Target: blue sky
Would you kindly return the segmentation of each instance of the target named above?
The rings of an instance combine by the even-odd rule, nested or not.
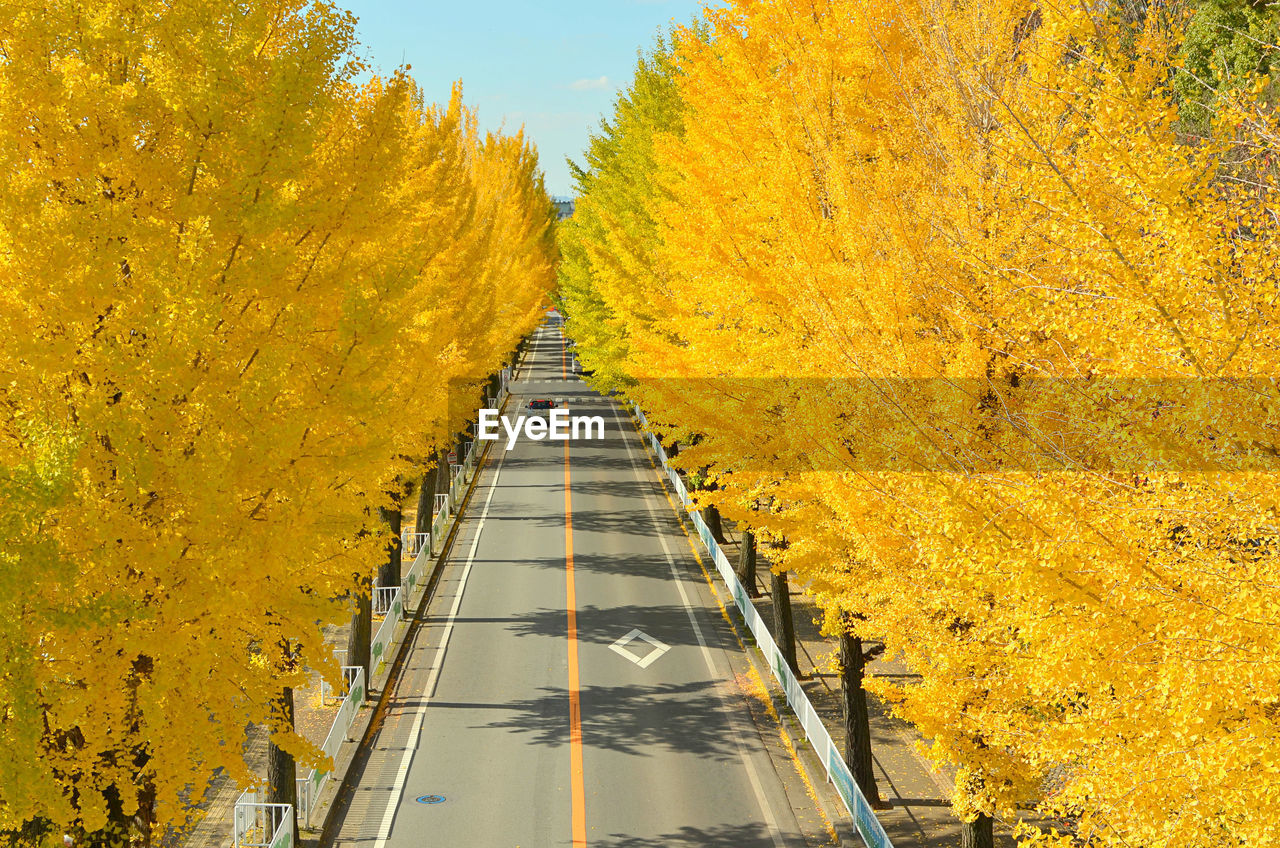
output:
[[[334,0],[359,16],[358,32],[364,54],[383,72],[407,61],[429,100],[446,100],[453,80],[463,80],[465,102],[478,110],[481,128],[514,130],[523,125],[537,147],[550,194],[564,196],[572,192],[565,156],[581,162],[588,135],[611,110],[617,91],[630,83],[639,48],[649,48],[656,34],[671,22],[688,23],[704,4],[701,0],[552,0],[542,3],[508,0],[415,3],[408,0]]]

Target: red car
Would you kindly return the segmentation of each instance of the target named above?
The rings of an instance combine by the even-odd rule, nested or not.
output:
[[[554,401],[547,399],[535,399],[528,404],[528,408],[533,409],[551,409],[555,407]]]

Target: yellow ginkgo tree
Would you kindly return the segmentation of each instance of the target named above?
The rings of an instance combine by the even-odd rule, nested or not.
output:
[[[6,174],[0,237],[0,575],[3,591],[0,646],[0,828],[38,839],[73,831],[87,840],[117,841],[139,821],[144,831],[180,822],[217,768],[250,782],[241,752],[246,725],[265,724],[278,747],[313,761],[319,754],[294,733],[284,703],[307,663],[334,671],[318,625],[345,619],[388,544],[376,516],[394,482],[412,475],[467,422],[445,410],[450,382],[479,383],[536,323],[552,280],[551,212],[530,145],[520,136],[479,140],[457,90],[449,104],[427,107],[406,71],[359,84],[363,69],[352,58],[354,18],[327,3],[281,1],[256,4],[60,3],[6,9],[0,33],[0,165]]]
[[[1275,571],[1276,141],[1269,64],[1276,32],[1264,18],[1209,3],[1145,7],[976,0],[956,4],[740,1],[675,37],[673,78],[682,114],[679,131],[611,125],[616,134],[653,137],[649,188],[630,198],[591,173],[579,209],[625,204],[656,223],[641,271],[613,271],[635,261],[620,214],[565,235],[564,255],[587,258],[577,281],[582,343],[624,337],[629,390],[657,426],[699,434],[678,460],[717,478],[712,500],[775,546],[775,568],[791,570],[825,607],[830,624],[882,642],[919,674],[919,683],[867,682],[922,731],[929,755],[957,769],[955,807],[973,844],[988,840],[993,817],[1015,818],[1033,804],[1077,840],[1112,845],[1268,844],[1276,835],[1276,733]],[[1189,107],[1185,75],[1217,56],[1236,62],[1218,69]],[[1245,22],[1217,53],[1203,45],[1208,22]]]

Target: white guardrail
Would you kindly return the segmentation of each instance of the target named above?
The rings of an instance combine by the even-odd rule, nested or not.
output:
[[[765,624],[754,607],[728,559],[698,512],[690,509],[691,500],[676,470],[670,467],[667,457],[656,435],[642,431],[661,463],[662,468],[687,511],[704,546],[713,559],[720,574],[775,677],[782,686],[788,703],[803,728],[809,743],[824,764],[828,779],[832,783],[853,820],[860,836],[868,848],[892,848],[892,844],[865,797],[859,789],[847,764],[785,660]],[[633,405],[633,411],[642,428],[648,424],[641,410]]]
[[[374,594],[372,601],[372,612],[373,616],[385,617],[390,613],[398,600],[402,589],[398,586],[377,586],[373,588]]]
[[[430,532],[418,533],[407,529],[402,531],[401,535],[402,553],[410,558],[416,558],[420,550],[425,546],[430,546]]]
[[[234,848],[291,848],[295,844],[294,821],[292,806],[288,804],[270,804],[261,801],[262,790],[249,790],[241,794],[234,807]]]
[[[400,597],[411,603],[419,587],[425,585],[427,567],[432,555],[431,544],[423,544],[417,551],[409,571],[403,576],[400,591]]]
[[[384,619],[370,642],[370,664],[371,674],[376,677],[383,663],[387,662],[387,652],[395,633],[395,629],[401,620],[403,611],[400,587],[391,587],[386,590],[381,589],[375,590],[385,601],[386,605],[383,609]]]
[[[367,694],[363,668],[359,666],[342,666],[346,687],[346,693],[322,747],[324,753],[334,764],[342,744],[349,739],[349,732],[359,709],[364,702]],[[299,815],[309,828],[312,824],[311,820],[315,805],[332,773],[332,768],[314,768],[307,778],[299,781],[298,793]]]
[[[430,532],[433,549],[436,541],[442,538],[443,530],[447,523],[451,513],[450,496],[446,493],[435,493],[434,498],[434,509],[435,513]]]

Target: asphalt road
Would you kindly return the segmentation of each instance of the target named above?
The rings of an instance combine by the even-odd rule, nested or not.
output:
[[[557,325],[540,329],[506,410],[513,417],[535,396],[562,400],[574,415],[604,415],[604,440],[561,442],[520,440],[509,453],[502,441],[492,446],[451,558],[354,795],[336,832],[336,844],[386,848],[591,846],[598,848],[709,846],[727,848],[797,848],[806,844],[776,767],[748,716],[744,696],[733,676],[725,645],[738,649],[710,596],[628,417],[569,375]]]

